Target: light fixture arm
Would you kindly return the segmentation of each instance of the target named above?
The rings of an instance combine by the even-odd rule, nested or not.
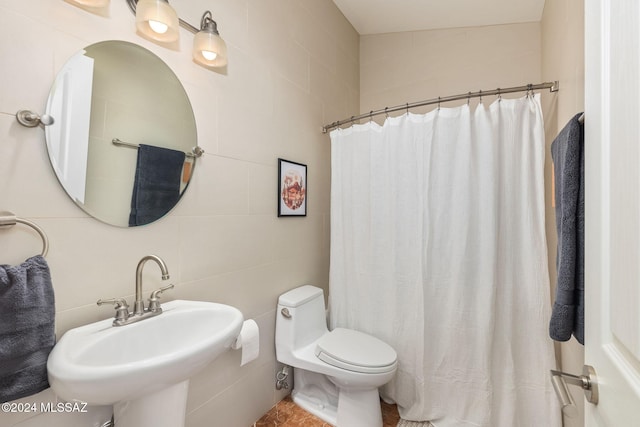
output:
[[[178,17],[180,26],[181,26],[189,31],[194,34],[195,34],[200,30],[197,28],[185,21]],[[137,4],[138,0],[126,0],[127,3],[132,13],[135,15],[136,13]],[[161,0],[168,3],[169,3],[168,0]],[[214,23],[215,25],[215,20]]]
[[[201,19],[200,30],[210,32],[214,34],[219,35],[219,33],[217,29],[217,24],[212,18],[212,14],[210,11],[206,11],[203,15]]]

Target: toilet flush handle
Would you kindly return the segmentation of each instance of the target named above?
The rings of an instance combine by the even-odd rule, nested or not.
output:
[[[291,318],[292,316],[289,311],[288,308],[282,308],[281,313],[285,318]]]

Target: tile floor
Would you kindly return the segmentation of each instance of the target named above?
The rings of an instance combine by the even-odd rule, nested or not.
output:
[[[331,426],[299,407],[291,400],[290,396],[288,396],[278,403],[266,414],[251,427],[329,427]],[[396,405],[392,405],[381,402],[383,421],[383,427],[396,427],[400,419]]]

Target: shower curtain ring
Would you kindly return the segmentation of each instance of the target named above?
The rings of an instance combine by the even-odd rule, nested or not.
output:
[[[439,95],[438,100],[438,105],[437,109],[440,110],[441,106],[441,98]]]
[[[479,103],[482,104],[482,90],[480,90],[479,93]]]
[[[469,91],[468,93],[467,102],[468,107],[470,104],[471,95],[471,91]]]
[[[498,94],[497,92],[498,96],[498,101],[500,102],[502,101],[502,97],[501,90],[499,87],[497,90]]]
[[[373,110],[371,110],[369,115],[370,119],[370,122],[372,122],[373,114]]]
[[[409,103],[406,103],[406,112],[408,116],[409,113]]]
[[[389,118],[388,107],[385,107],[384,110],[386,118],[387,119]]]

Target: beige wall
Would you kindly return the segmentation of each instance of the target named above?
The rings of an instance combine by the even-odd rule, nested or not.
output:
[[[542,28],[542,78],[559,80],[561,85],[559,96],[545,104],[546,140],[550,154],[550,145],[557,134],[574,115],[584,110],[584,0],[546,1],[541,24]],[[555,263],[557,240],[557,234],[555,230],[555,214],[551,198],[551,156],[548,154],[545,172],[547,179],[547,215],[546,213],[550,272],[553,284],[555,284]],[[565,371],[571,373],[581,373],[584,362],[584,347],[573,338],[568,342],[557,345],[560,350],[560,367]],[[584,425],[584,399],[582,391],[575,387],[569,387],[579,410],[578,417],[565,418],[565,427],[580,427]]]
[[[95,306],[98,298],[133,297],[136,264],[143,256],[154,252],[167,262],[176,289],[165,294],[167,299],[192,299],[227,303],[238,307],[247,318],[255,318],[261,329],[260,359],[240,368],[240,352],[230,351],[191,381],[187,426],[196,426],[248,427],[284,395],[274,390],[276,364],[274,348],[275,306],[279,293],[304,283],[328,286],[330,155],[328,137],[320,132],[322,124],[357,113],[359,101],[359,36],[330,0],[291,1],[287,0],[172,0],[181,17],[196,25],[205,9],[211,9],[229,49],[229,65],[225,75],[196,66],[191,59],[192,35],[183,29],[177,51],[161,47],[135,35],[134,17],[123,0],[112,0],[107,16],[94,15],[60,0],[0,0],[0,208],[35,221],[47,232],[51,245],[48,257],[56,293],[56,328],[59,336],[70,328],[112,316],[113,308]],[[196,117],[199,144],[207,152],[196,167],[193,182],[179,206],[160,222],[134,229],[113,228],[87,216],[65,195],[48,163],[43,130],[20,127],[13,116],[21,107],[43,112],[55,74],[71,55],[93,42],[119,38],[141,45],[162,58],[181,80],[190,97]],[[308,165],[309,201],[307,218],[276,218],[276,189],[278,156]],[[15,264],[40,251],[40,240],[26,228],[20,226],[0,231],[0,264]],[[38,415],[20,426],[81,427],[80,418],[62,420],[61,415]],[[158,269],[151,265],[145,270],[144,294],[161,285]],[[0,426],[15,426],[34,414],[0,414]],[[22,401],[56,401],[49,391]]]
[[[361,113],[369,111],[433,98],[501,87],[515,86],[540,82],[540,23],[535,23],[518,24],[372,35],[361,37],[360,56],[361,70],[360,101]],[[496,97],[484,98],[483,102],[492,102]],[[426,112],[434,107],[424,107]],[[457,104],[449,103],[445,106],[452,106]]]

